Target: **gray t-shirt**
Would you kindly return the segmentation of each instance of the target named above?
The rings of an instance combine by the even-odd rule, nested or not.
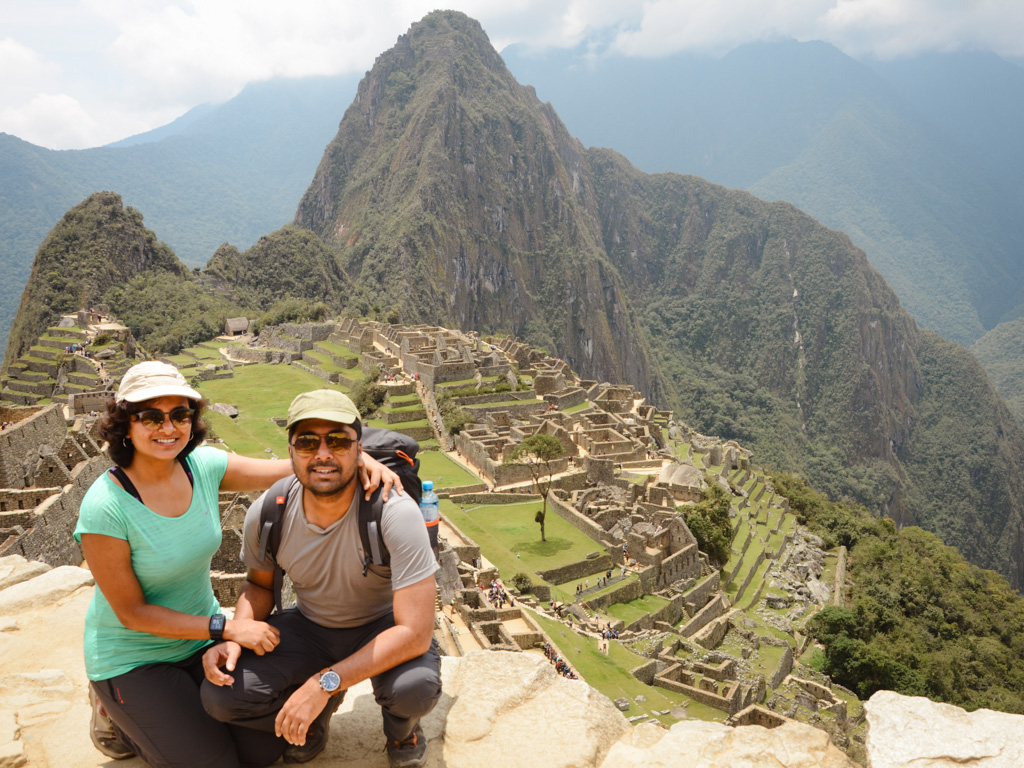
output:
[[[362,490],[358,487],[347,514],[326,529],[309,523],[304,516],[302,487],[296,483],[289,496],[282,524],[282,537],[277,559],[291,580],[295,590],[297,607],[309,619],[322,626],[334,628],[350,628],[368,624],[391,611],[393,592],[421,581],[438,570],[419,507],[409,495],[392,493],[383,508],[381,525],[383,538],[391,557],[390,575],[383,567],[371,566],[366,576],[362,576],[363,550],[359,528],[358,505]],[[265,562],[258,558],[260,513],[265,492],[249,509],[246,515],[241,556],[247,568],[271,571],[275,565],[269,552]]]

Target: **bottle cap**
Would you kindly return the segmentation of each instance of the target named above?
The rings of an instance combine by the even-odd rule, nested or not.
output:
[[[434,485],[432,480],[426,480],[422,482],[422,487],[423,491],[429,491],[433,490]]]

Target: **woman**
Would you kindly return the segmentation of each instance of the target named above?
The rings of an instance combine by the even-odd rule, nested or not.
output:
[[[207,716],[201,704],[198,690],[203,677],[201,656],[211,640],[231,639],[261,655],[273,651],[278,642],[278,630],[261,621],[224,619],[209,578],[211,560],[222,540],[217,492],[263,489],[292,471],[290,461],[253,459],[199,446],[205,434],[202,398],[170,364],[147,361],[130,368],[101,420],[100,433],[116,466],[95,481],[82,501],[76,534],[97,586],[85,624],[85,654],[93,707],[93,742],[105,754],[116,759],[139,755],[152,766],[225,767],[260,765],[255,756],[266,753],[259,739],[275,736],[224,724]],[[398,477],[364,454],[363,485],[375,488],[383,471],[386,475],[385,491]]]

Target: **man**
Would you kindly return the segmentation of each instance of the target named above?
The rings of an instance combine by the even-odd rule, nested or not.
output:
[[[285,762],[299,763],[311,760],[326,747],[330,719],[348,687],[370,677],[376,700],[382,707],[388,757],[393,768],[407,768],[425,763],[426,741],[418,721],[432,709],[440,695],[440,658],[433,644],[436,563],[418,505],[407,495],[391,494],[383,508],[381,523],[384,542],[391,555],[391,570],[371,565],[364,576],[356,466],[360,455],[362,427],[357,409],[348,397],[334,390],[320,390],[296,396],[288,411],[289,453],[298,483],[288,495],[277,560],[292,580],[297,606],[273,614],[273,555],[260,560],[258,544],[262,498],[250,508],[245,518],[242,557],[249,571],[234,617],[264,619],[280,631],[280,643],[272,653],[259,656],[228,641],[210,647],[204,658],[203,703],[216,719],[276,734],[276,754],[268,752],[268,765],[283,753]]]

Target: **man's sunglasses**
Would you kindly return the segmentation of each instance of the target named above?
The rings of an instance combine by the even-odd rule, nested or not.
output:
[[[155,430],[163,426],[168,416],[175,427],[183,427],[191,424],[195,413],[194,409],[182,406],[167,412],[155,408],[142,410],[132,415],[133,419],[139,421],[147,430]]]
[[[322,439],[320,435],[305,432],[294,437],[292,444],[295,451],[300,454],[311,454],[316,452],[320,447]],[[325,434],[323,438],[326,442],[328,449],[337,454],[347,452],[356,441],[344,432],[336,431]]]

